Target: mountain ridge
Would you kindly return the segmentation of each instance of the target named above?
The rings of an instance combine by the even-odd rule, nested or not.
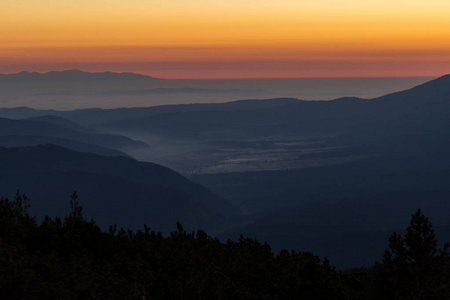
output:
[[[152,79],[159,80],[163,79],[145,75],[128,72],[121,72],[121,73],[105,71],[106,72],[90,72],[78,70],[74,69],[75,70],[54,71],[44,72],[46,73],[22,71],[18,73],[4,74],[0,74],[0,80],[140,80],[144,79],[148,80]]]

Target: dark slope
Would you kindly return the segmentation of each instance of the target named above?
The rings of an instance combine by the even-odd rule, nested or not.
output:
[[[388,247],[388,241],[393,232],[404,233],[404,224],[419,207],[432,220],[440,246],[450,240],[450,224],[445,219],[450,206],[437,204],[423,206],[415,200],[402,202],[374,197],[363,201],[340,199],[332,202],[312,204],[283,211],[277,211],[256,219],[253,223],[241,228],[226,233],[222,237],[238,239],[240,235],[250,236],[260,241],[267,241],[275,252],[283,248],[292,249],[299,251],[310,251],[328,259],[336,266],[341,269],[356,268],[362,266],[371,266],[376,261],[380,261],[384,252]]]
[[[218,193],[237,205],[242,207],[251,212],[263,212],[278,208],[293,206],[301,204],[339,198],[350,198],[354,199],[363,198],[377,194],[388,194],[395,193],[399,197],[404,192],[403,199],[414,198],[418,195],[425,201],[429,200],[422,197],[428,192],[432,192],[433,196],[444,199],[450,194],[450,160],[446,154],[430,156],[402,157],[404,158],[382,156],[363,159],[339,165],[279,171],[251,172],[196,175],[190,177],[195,181],[199,182]]]
[[[450,127],[450,76],[447,75],[408,90],[391,94],[368,101],[366,108],[356,120],[355,124],[349,133],[341,137],[338,144],[363,145],[379,153],[390,153],[402,156],[408,154],[420,155],[425,153],[432,155],[437,151],[444,152],[450,150],[450,138],[448,134]]]
[[[34,164],[42,168],[46,168],[50,165],[59,170],[73,170],[98,174],[105,174],[124,178],[128,180],[148,185],[159,185],[171,188],[175,188],[187,193],[194,195],[201,201],[218,211],[226,215],[236,212],[228,202],[210,192],[200,185],[193,183],[181,175],[165,167],[156,164],[145,162],[141,162],[124,157],[116,157],[112,158],[74,152],[68,149],[61,148],[54,146],[48,145],[43,148],[50,149],[54,148],[60,155],[56,158],[49,155],[41,155],[42,153],[38,151],[39,159],[33,159],[33,157],[24,158],[25,162],[35,160]]]
[[[0,147],[28,147],[32,146],[41,145],[52,144],[57,145],[74,150],[78,152],[82,152],[96,154],[104,156],[120,156],[131,157],[125,153],[120,151],[99,146],[87,143],[62,138],[43,136],[41,136],[7,135],[9,136],[0,136]]]
[[[17,188],[33,197],[33,211],[41,216],[50,208],[52,213],[62,215],[67,211],[68,196],[74,189],[81,195],[81,202],[86,208],[88,216],[98,216],[103,225],[113,222],[118,222],[124,226],[136,227],[145,223],[158,230],[172,230],[176,221],[184,222],[190,228],[200,227],[217,230],[226,225],[221,215],[237,211],[223,199],[217,196],[198,184],[193,183],[177,173],[159,165],[139,162],[125,157],[106,157],[78,152],[51,145],[23,148],[0,148],[0,164],[2,168],[0,189],[4,195],[11,195]]]
[[[448,155],[424,156],[411,157],[374,157],[335,166],[282,171],[260,172],[249,172],[192,176],[191,179],[203,184],[255,216],[251,224],[224,234],[224,237],[237,237],[242,234],[254,237],[262,241],[268,241],[276,250],[286,247],[302,251],[312,251],[333,260],[337,266],[345,268],[371,264],[381,256],[385,248],[388,236],[394,231],[401,229],[401,224],[419,207],[440,226],[449,226],[450,194],[450,160]],[[450,231],[440,233],[446,242],[450,239]]]
[[[61,138],[108,148],[117,149],[119,150],[128,147],[146,147],[145,143],[132,140],[126,137],[107,134],[96,134],[81,132],[62,126],[52,123],[40,121],[20,120],[13,120],[4,118],[0,118],[0,136],[42,136],[56,138]]]

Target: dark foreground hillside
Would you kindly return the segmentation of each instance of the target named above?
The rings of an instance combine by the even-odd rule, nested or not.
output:
[[[26,196],[18,193],[13,201],[2,198],[0,202],[0,299],[383,299],[448,299],[450,295],[449,259],[448,244],[443,250],[437,249],[437,242],[430,222],[419,210],[412,216],[411,223],[405,235],[394,234],[389,238],[390,250],[386,251],[382,262],[368,269],[353,270],[338,272],[328,262],[309,252],[296,253],[282,250],[276,256],[268,244],[262,244],[253,239],[241,237],[237,242],[229,241],[225,243],[210,237],[203,230],[188,234],[178,222],[178,230],[165,237],[147,227],[134,232],[110,226],[109,231],[102,231],[94,221],[85,220],[75,192],[70,200],[71,212],[63,219],[46,217],[40,224],[26,212],[30,202]]]
[[[138,229],[142,224],[151,222],[152,228],[168,233],[175,228],[175,222],[180,221],[189,229],[205,228],[219,230],[227,226],[226,213],[233,213],[234,209],[227,201],[198,184],[193,183],[181,175],[165,167],[156,164],[140,162],[126,157],[105,157],[98,155],[79,152],[53,145],[42,145],[33,147],[13,148],[0,148],[0,163],[2,170],[0,174],[0,189],[3,195],[10,196],[17,190],[25,190],[35,201],[30,210],[41,219],[46,215],[55,216],[63,216],[69,205],[64,200],[68,191],[77,190],[85,201],[86,216],[95,219],[104,229],[111,223],[115,223],[128,228]]]

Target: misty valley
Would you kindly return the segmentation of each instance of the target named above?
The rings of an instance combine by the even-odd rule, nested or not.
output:
[[[98,236],[106,246],[124,247],[126,234],[106,236],[109,225],[132,230],[128,234],[129,243],[139,243],[138,237],[144,225],[149,228],[141,239],[162,245],[176,241],[193,245],[200,241],[226,252],[253,243],[267,243],[278,260],[284,255],[294,262],[294,252],[288,255],[282,249],[294,250],[299,254],[308,251],[318,256],[321,276],[337,276],[337,271],[320,260],[325,257],[339,270],[346,271],[362,267],[370,269],[376,261],[390,261],[382,255],[392,244],[389,238],[395,231],[403,235],[411,217],[419,208],[431,220],[441,247],[450,239],[450,75],[434,79],[429,78],[394,86],[402,91],[393,91],[393,82],[384,95],[375,95],[373,89],[361,90],[355,95],[371,97],[350,97],[333,86],[334,100],[315,94],[316,100],[300,100],[294,83],[284,97],[274,81],[272,85],[253,82],[249,85],[212,82],[169,81],[128,73],[87,73],[79,71],[42,73],[24,73],[0,76],[0,97],[9,104],[0,109],[0,194],[10,200],[25,193],[30,205],[28,212],[39,222],[46,222],[63,233],[70,219],[84,224],[87,236]],[[32,98],[61,102],[52,107],[10,107],[15,98],[32,105]],[[78,216],[68,200],[75,190],[84,217]],[[94,98],[106,103],[110,97],[112,102],[100,108],[84,106]],[[367,299],[367,294],[359,294],[332,296],[338,299]],[[259,255],[265,258],[267,247],[257,244]],[[345,277],[342,286],[362,284]],[[62,109],[62,102],[70,98],[72,102],[68,109]],[[245,299],[244,294],[232,294],[224,298]],[[67,218],[59,225],[47,217]],[[148,97],[156,99],[152,106],[145,106]],[[127,99],[142,105],[128,107]],[[22,211],[18,220],[30,217]],[[159,298],[171,297],[161,292]],[[95,226],[86,220],[95,219]]]

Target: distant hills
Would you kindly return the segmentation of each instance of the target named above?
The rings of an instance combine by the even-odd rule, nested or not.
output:
[[[122,73],[108,72],[94,72],[94,73],[77,70],[68,70],[64,71],[51,71],[46,73],[32,72],[23,72],[12,74],[0,74],[0,80],[12,81],[13,80],[21,81],[26,80],[40,80],[63,81],[72,81],[85,80],[89,81],[94,80],[136,80],[159,79],[154,77],[133,73],[126,72]]]
[[[12,140],[18,140],[17,137],[21,138],[22,145],[27,145],[34,144],[30,141],[37,138],[58,144],[66,145],[67,141],[72,141],[78,143],[89,144],[95,146],[95,154],[100,147],[118,150],[134,147],[140,148],[148,146],[144,143],[139,141],[134,141],[127,137],[109,134],[105,134],[97,133],[91,129],[85,128],[70,121],[54,116],[42,116],[29,119],[16,120],[5,118],[0,118],[0,126],[2,129],[0,132],[0,144],[7,143]]]

